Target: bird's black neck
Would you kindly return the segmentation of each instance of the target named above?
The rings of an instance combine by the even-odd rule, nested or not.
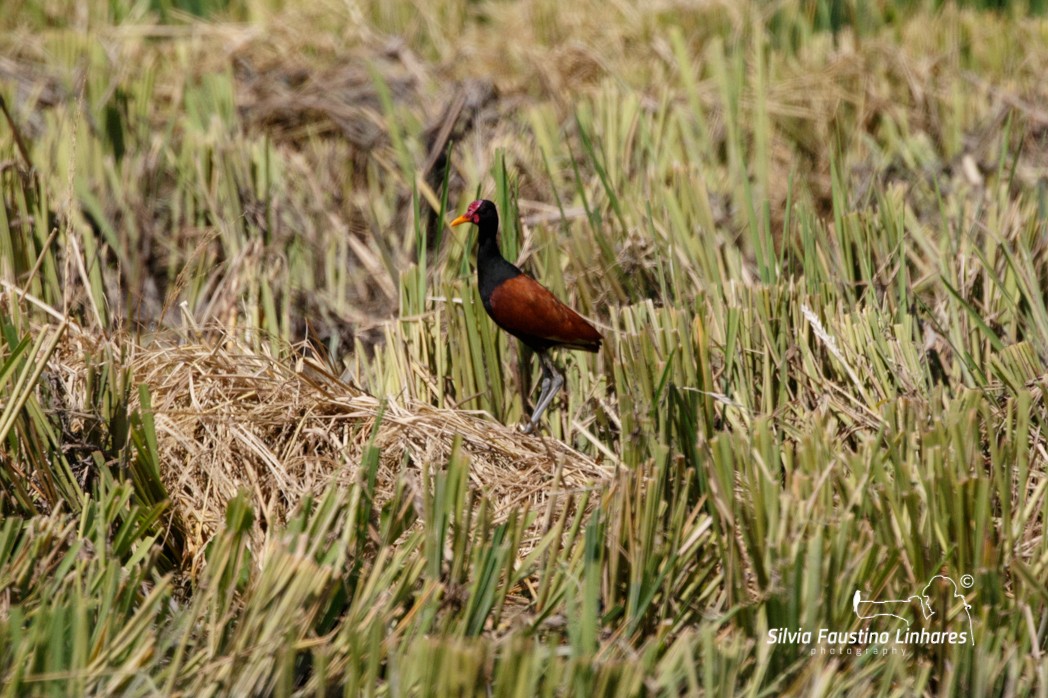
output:
[[[479,229],[479,236],[477,254],[477,259],[478,269],[486,265],[495,264],[497,265],[499,261],[505,261],[500,252],[497,241],[497,224],[495,225],[482,225]]]
[[[477,269],[479,292],[486,307],[489,303],[491,294],[499,284],[506,280],[520,275],[521,271],[502,256],[497,243],[497,221],[493,224],[479,226],[479,242],[477,250]]]

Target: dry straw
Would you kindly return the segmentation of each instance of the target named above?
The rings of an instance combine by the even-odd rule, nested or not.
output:
[[[161,470],[171,499],[172,517],[185,531],[188,554],[196,554],[222,525],[229,500],[239,492],[248,496],[259,516],[255,526],[256,538],[266,529],[283,523],[305,496],[319,496],[333,483],[349,485],[363,476],[360,467],[370,443],[380,451],[375,491],[378,506],[392,497],[401,476],[420,500],[421,473],[445,467],[458,436],[470,464],[470,482],[487,498],[496,522],[525,505],[534,511],[558,510],[570,500],[564,495],[596,486],[611,477],[615,468],[598,463],[554,439],[526,436],[483,415],[435,407],[405,398],[380,399],[337,378],[313,356],[293,362],[263,354],[228,335],[211,334],[215,341],[176,342],[173,338],[140,343],[128,337],[109,340],[115,353],[128,355],[132,383],[148,385],[155,420],[158,451],[162,462],[182,464],[179,468]],[[89,364],[102,348],[82,335],[67,332],[51,368],[62,376],[69,403],[83,405]]]

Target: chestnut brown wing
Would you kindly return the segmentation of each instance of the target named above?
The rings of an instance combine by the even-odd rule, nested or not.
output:
[[[529,345],[539,350],[555,346],[562,346],[596,352],[600,347],[602,339],[596,328],[576,312],[557,299],[551,292],[529,276],[522,274],[502,282],[490,295],[490,314],[497,324]]]

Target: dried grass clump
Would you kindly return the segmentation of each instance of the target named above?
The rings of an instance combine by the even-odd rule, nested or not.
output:
[[[486,417],[393,398],[383,401],[340,380],[313,359],[300,359],[297,364],[265,355],[227,337],[225,342],[134,345],[131,354],[132,381],[150,388],[163,480],[171,498],[173,519],[183,523],[188,555],[196,554],[222,524],[228,501],[240,491],[248,496],[258,514],[255,535],[260,538],[269,526],[282,523],[304,497],[319,494],[332,484],[351,483],[361,476],[360,465],[371,438],[380,452],[375,492],[378,506],[392,497],[401,476],[420,498],[423,464],[437,472],[445,466],[457,436],[470,462],[470,480],[490,502],[495,520],[504,519],[512,509],[528,505],[545,510],[553,498],[609,478],[614,469],[599,464],[555,440],[525,436]],[[85,351],[67,347],[63,354],[67,372],[85,372]],[[551,505],[556,509],[567,503],[565,496]]]

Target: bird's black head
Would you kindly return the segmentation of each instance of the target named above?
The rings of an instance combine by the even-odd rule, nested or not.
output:
[[[483,230],[488,230],[492,231],[497,230],[498,224],[498,214],[494,203],[488,200],[477,200],[468,205],[466,212],[451,222],[450,225],[455,226],[467,223],[472,223],[477,225]]]

